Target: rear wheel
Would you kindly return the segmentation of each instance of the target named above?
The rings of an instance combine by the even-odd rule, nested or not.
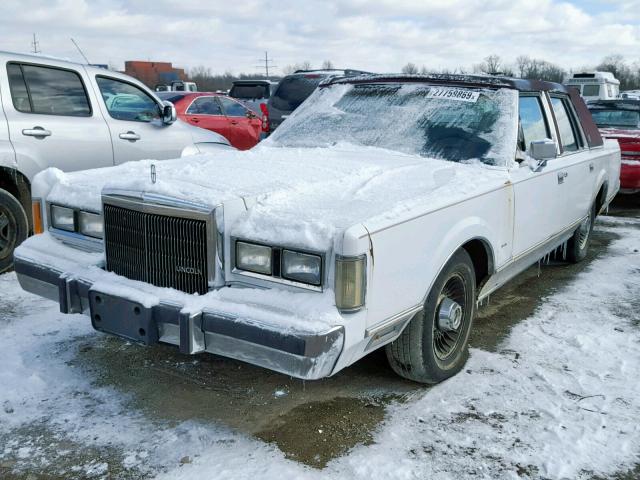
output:
[[[21,204],[15,197],[5,190],[0,189],[0,274],[11,268],[13,264],[13,253],[15,248],[27,238],[28,232],[28,223],[27,216]]]
[[[468,356],[468,340],[475,310],[475,275],[472,261],[467,252],[461,249],[452,257],[438,277],[428,295],[422,311],[416,315],[398,338],[386,347],[387,358],[393,370],[401,376],[418,382],[432,384],[440,382],[456,374],[463,368]]]
[[[567,245],[567,260],[572,263],[577,263],[581,261],[586,257],[591,239],[595,217],[595,203],[591,208],[587,217],[583,221],[574,233]]]

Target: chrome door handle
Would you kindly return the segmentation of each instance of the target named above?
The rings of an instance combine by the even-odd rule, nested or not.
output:
[[[129,131],[125,133],[120,133],[119,138],[124,140],[135,141],[140,140],[141,136],[132,131]]]
[[[41,127],[37,126],[30,129],[24,129],[22,130],[22,134],[26,136],[40,137],[44,137],[51,136],[52,132]]]
[[[557,179],[558,177],[558,184],[563,184],[565,179],[568,175],[568,172],[558,172]]]

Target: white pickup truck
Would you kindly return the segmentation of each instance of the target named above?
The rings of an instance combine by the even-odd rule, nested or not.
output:
[[[201,151],[212,151],[217,148],[229,148],[228,140],[216,133],[197,128],[177,120],[174,106],[160,100],[142,83],[124,74],[95,67],[39,56],[0,52],[0,273],[11,267],[14,247],[26,238],[33,225],[31,205],[30,187],[34,176],[43,169],[55,167],[65,171],[70,171],[109,166],[143,158],[166,159]]]
[[[479,76],[365,76],[329,79],[264,143],[249,152],[229,152],[155,164],[149,160],[96,171],[66,174],[51,170],[36,177],[34,207],[42,212],[44,234],[28,239],[16,252],[16,273],[23,288],[59,302],[62,313],[87,313],[95,329],[145,344],[161,342],[177,345],[184,354],[207,352],[232,357],[304,379],[316,379],[332,375],[385,344],[392,369],[406,378],[425,383],[439,382],[461,370],[467,358],[469,335],[477,303],[510,279],[551,252],[574,262],[585,258],[595,216],[605,208],[619,189],[620,152],[616,141],[603,141],[578,93],[559,84]]]

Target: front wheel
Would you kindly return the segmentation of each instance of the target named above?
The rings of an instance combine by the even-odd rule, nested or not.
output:
[[[567,260],[572,263],[577,263],[581,261],[586,257],[591,239],[595,217],[595,203],[591,208],[587,216],[574,233],[568,242],[567,247]]]
[[[438,383],[456,374],[463,368],[468,356],[468,340],[475,311],[475,274],[472,261],[467,252],[461,249],[451,258],[437,278],[427,297],[423,310],[416,315],[398,338],[386,346],[386,354],[392,369],[402,377],[418,382],[432,384]]]
[[[27,216],[20,202],[11,194],[5,190],[0,189],[0,274],[11,268],[13,264],[13,251],[19,244],[27,238],[28,232],[28,223]]]

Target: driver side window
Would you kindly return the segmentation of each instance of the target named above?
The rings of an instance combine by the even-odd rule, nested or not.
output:
[[[143,90],[129,83],[111,78],[103,77],[95,77],[107,109],[111,117],[117,120],[148,122],[159,119],[161,115],[160,108],[157,102]]]
[[[528,151],[532,141],[537,141],[546,139],[551,137],[544,113],[538,96],[521,96],[519,102],[520,133],[519,144],[520,149],[524,152]]]

